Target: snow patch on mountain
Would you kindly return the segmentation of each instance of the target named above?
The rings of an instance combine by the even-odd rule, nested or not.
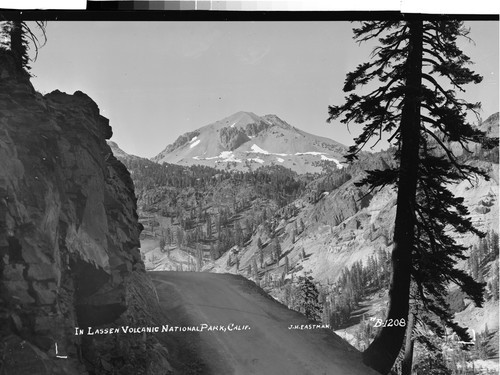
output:
[[[248,158],[249,161],[252,161],[262,164],[264,163],[264,160],[259,158]]]
[[[283,163],[284,161],[284,159],[278,157],[276,158],[278,162]]]
[[[326,153],[322,152],[317,152],[312,151],[308,152],[301,152],[303,153],[299,152],[295,153],[295,155],[323,155]]]
[[[321,160],[334,161],[338,163],[338,160],[334,158],[330,158],[324,155],[321,155]]]
[[[194,156],[193,159],[198,160],[209,160],[220,159],[215,161],[216,163],[227,162],[235,162],[240,163],[243,161],[240,159],[236,158],[232,151],[223,151],[217,156],[203,158],[198,156]]]
[[[237,159],[233,153],[232,151],[225,151],[221,152],[218,158],[223,160],[217,160],[216,163],[225,162],[234,162],[241,163],[242,161],[241,159]]]
[[[283,153],[272,153],[266,150],[264,150],[255,144],[253,144],[251,148],[252,151],[247,151],[247,153],[258,153],[268,155],[285,156],[289,156],[289,154]]]
[[[268,151],[264,150],[255,144],[254,143],[251,147],[251,150],[256,153],[269,154],[271,154]]]
[[[339,161],[340,160],[338,160],[334,158],[330,158],[324,155],[321,155],[321,160],[332,161],[336,163],[337,168],[342,169],[343,167]]]
[[[201,142],[201,140],[197,139],[199,140],[193,141],[195,142],[191,144],[190,147],[191,148],[193,148]]]

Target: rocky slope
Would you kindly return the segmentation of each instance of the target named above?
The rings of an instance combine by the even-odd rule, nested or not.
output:
[[[276,286],[287,280],[297,280],[298,276],[305,275],[312,276],[319,287],[326,292],[341,275],[343,270],[361,260],[366,267],[370,256],[376,256],[379,251],[390,251],[396,208],[396,198],[395,191],[388,187],[369,193],[365,187],[355,187],[355,182],[361,180],[363,169],[383,169],[391,160],[385,152],[365,157],[360,163],[342,170],[351,177],[340,185],[326,190],[317,188],[289,205],[294,209],[283,208],[267,224],[259,226],[248,243],[239,248],[235,248],[216,261],[205,264],[205,269],[214,272],[241,274],[258,282],[268,291],[283,302],[282,288]],[[490,181],[479,178],[471,182],[465,181],[450,188],[453,193],[463,198],[475,226],[486,233],[498,230],[498,188],[499,184],[498,163],[487,160],[492,154],[483,157],[469,156],[469,162],[490,172]],[[456,236],[458,242],[468,247],[477,246],[479,237],[469,234]],[[273,253],[275,237],[279,240],[281,251],[280,261],[277,262]],[[484,278],[488,283],[494,276],[489,269],[493,266],[489,263],[484,265]],[[489,329],[498,329],[498,301],[495,315],[497,319],[488,324]],[[259,239],[263,245],[262,266],[260,266]],[[467,262],[462,262],[460,266],[467,269]],[[252,271],[258,264],[258,274]],[[484,327],[484,321],[476,325]],[[498,148],[492,152],[498,153]]]
[[[499,114],[498,112],[490,116],[484,121],[480,124],[480,129],[488,134],[492,137],[498,137],[499,135]]]
[[[257,243],[259,238],[263,244],[264,263],[270,265],[264,268],[270,279],[281,279],[284,269],[283,259],[279,264],[272,262],[272,238],[278,236],[283,256],[287,256],[289,260],[290,275],[296,273],[311,275],[317,282],[325,284],[336,280],[341,274],[342,269],[368,257],[379,249],[386,249],[391,243],[391,230],[395,212],[395,195],[391,189],[386,188],[374,194],[367,194],[367,189],[354,186],[355,182],[361,179],[360,171],[369,165],[376,168],[385,165],[390,161],[387,155],[383,154],[368,158],[356,166],[345,169],[350,178],[335,189],[324,191],[311,186],[311,191],[291,204],[292,210],[283,209],[266,225],[259,227],[249,243],[244,248],[237,250],[241,271],[246,270],[258,253]],[[235,267],[228,267],[227,257],[232,257],[231,252],[206,268],[218,272],[238,272]],[[286,211],[294,212],[293,216],[285,213]]]
[[[0,340],[2,374],[147,374],[166,373],[169,367],[166,357],[167,353],[152,336],[122,335],[118,341],[114,335],[95,337],[75,335],[76,328],[125,325],[136,326],[152,323],[156,301],[151,282],[146,275],[139,251],[139,237],[142,227],[138,222],[133,184],[128,171],[113,155],[106,141],[113,133],[107,119],[100,115],[98,106],[82,91],[70,95],[56,91],[43,96],[35,91],[26,77],[16,76],[7,57],[0,56],[0,241]]]
[[[329,169],[341,168],[346,147],[341,144],[330,139],[310,134],[290,125],[275,115],[258,116],[250,112],[238,112],[221,120],[182,135],[172,144],[168,146],[151,160],[160,163],[166,162],[181,165],[204,165],[222,169],[247,171],[270,165],[281,165],[298,173],[319,172]]]
[[[127,153],[119,147],[117,143],[109,140],[106,142],[111,149],[111,150],[113,154],[118,160],[122,161],[126,161],[142,159],[143,158],[130,154]]]

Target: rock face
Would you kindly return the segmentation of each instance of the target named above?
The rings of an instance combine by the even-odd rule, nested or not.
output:
[[[236,149],[246,142],[250,140],[250,139],[242,129],[238,128],[233,128],[228,127],[220,129],[220,141],[224,148],[228,150],[232,151]]]
[[[152,284],[146,276],[139,251],[139,237],[142,227],[138,222],[133,184],[128,171],[113,155],[106,141],[113,134],[108,120],[100,115],[98,106],[82,91],[70,95],[56,91],[44,96],[35,92],[28,80],[20,80],[10,74],[3,74],[0,80],[0,307],[0,346],[9,353],[3,367],[6,374],[83,374],[88,373],[105,374],[125,368],[135,374],[144,373],[158,361],[149,361],[146,347],[158,344],[150,339],[133,337],[133,344],[126,345],[127,337],[119,345],[113,336],[94,339],[75,335],[75,329],[102,325],[146,323],[144,307],[154,302]],[[155,355],[165,361],[164,350],[154,350]],[[138,308],[130,310],[140,296],[143,300]],[[63,360],[56,355],[68,357]]]

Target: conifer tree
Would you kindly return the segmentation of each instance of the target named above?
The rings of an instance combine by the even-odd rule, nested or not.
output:
[[[467,37],[468,31],[460,21],[444,18],[426,21],[417,16],[406,20],[368,21],[353,30],[357,42],[375,41],[379,44],[374,50],[370,61],[359,65],[353,72],[347,74],[344,91],[349,92],[368,84],[368,94],[350,94],[343,105],[329,107],[329,122],[340,117],[342,123],[364,124],[363,129],[346,156],[347,160],[354,161],[361,150],[372,140],[376,145],[386,134],[388,142],[392,145],[396,166],[385,170],[368,171],[366,176],[358,185],[368,184],[373,189],[393,184],[397,190],[397,203],[392,254],[392,275],[389,293],[388,319],[408,319],[410,279],[414,278],[418,287],[418,297],[427,308],[442,319],[463,338],[467,333],[452,321],[445,298],[448,282],[454,282],[480,306],[484,285],[476,282],[469,275],[455,267],[457,260],[464,259],[465,248],[457,244],[449,234],[444,232],[446,225],[459,233],[470,232],[483,235],[472,226],[462,199],[454,196],[448,189],[448,185],[479,175],[488,178],[485,172],[460,160],[449,145],[453,141],[466,149],[473,141],[487,148],[492,147],[499,141],[490,139],[468,122],[469,112],[478,115],[479,105],[466,102],[456,96],[455,91],[464,91],[463,86],[469,83],[480,83],[482,78],[467,67],[471,60],[456,46],[457,37]],[[396,359],[404,340],[405,326],[382,328],[363,355],[364,363],[386,375]]]
[[[200,244],[197,244],[196,247],[196,271],[199,272],[200,272],[203,265],[203,251]]]
[[[302,248],[300,253],[300,257],[301,259],[305,259],[306,255],[304,248]]]
[[[180,225],[177,229],[176,235],[177,239],[177,244],[179,248],[183,245],[184,239],[184,233]]]
[[[498,260],[499,259],[495,260],[491,268],[492,282],[491,280],[490,287],[490,291],[492,298],[494,301],[498,301],[499,297],[499,267]]]
[[[259,249],[259,254],[258,252],[259,258],[259,260],[260,268],[264,267],[263,266],[264,258],[264,254],[262,249]]]
[[[165,250],[166,244],[165,238],[166,237],[162,236],[160,238],[160,242],[159,244],[161,253],[162,252],[166,251]]]
[[[13,57],[18,70],[28,74],[30,69],[29,63],[35,61],[38,55],[38,51],[47,41],[45,30],[46,26],[46,21],[37,21],[33,24],[40,29],[42,36],[42,41],[37,35],[37,33],[32,30],[26,21],[4,21],[0,22],[0,37],[9,41],[4,48],[0,48],[0,50],[7,50]],[[30,47],[34,52],[33,57],[30,57],[29,52]]]
[[[319,293],[315,285],[312,281],[312,276],[306,277],[300,276],[298,280],[298,294],[299,292],[298,301],[300,304],[299,310],[303,311],[307,318],[311,319],[315,321],[320,321],[321,319],[322,308],[319,302]]]
[[[259,279],[258,272],[257,262],[255,257],[253,257],[252,260],[252,277],[257,284],[259,283]]]
[[[275,256],[279,263],[279,259],[281,255],[282,250],[281,247],[280,243],[278,238],[276,237],[274,240],[273,247],[274,253],[275,251]]]
[[[298,226],[299,234],[300,234],[304,231],[305,227],[304,223],[301,217],[299,220],[299,228]]]
[[[172,240],[172,230],[170,226],[167,226],[166,231],[166,235],[165,233],[166,240],[169,246],[170,245],[171,245],[173,241]]]
[[[488,240],[488,254],[491,260],[492,259],[498,258],[499,254],[499,237],[498,233],[493,230],[492,230],[490,231],[489,231],[487,236]]]
[[[211,241],[210,246],[210,253],[212,261],[215,261],[217,258],[217,256],[215,248],[213,243]]]
[[[208,239],[210,239],[212,235],[212,219],[210,214],[206,214],[206,235]]]
[[[239,222],[237,221],[236,220],[234,227],[234,243],[241,247],[242,245],[243,247],[243,234],[241,226]]]

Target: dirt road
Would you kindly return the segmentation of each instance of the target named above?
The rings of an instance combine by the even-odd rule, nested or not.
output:
[[[173,331],[177,326],[178,331],[163,333],[164,339],[175,343],[178,350],[177,356],[182,356],[184,365],[183,373],[187,374],[284,375],[345,375],[378,374],[362,365],[360,353],[328,329],[300,329],[300,325],[311,324],[302,315],[288,309],[265,294],[251,282],[239,276],[223,274],[160,271],[149,273],[156,287],[162,311],[168,316],[169,326]],[[195,327],[197,332],[179,332],[180,327]],[[291,325],[299,329],[290,329]]]

